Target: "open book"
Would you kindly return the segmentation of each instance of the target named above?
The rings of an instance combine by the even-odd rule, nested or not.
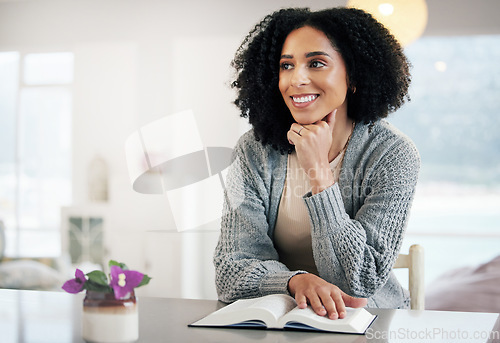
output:
[[[347,333],[363,334],[373,321],[376,316],[361,308],[346,308],[346,314],[344,318],[334,320],[317,315],[310,306],[304,309],[299,309],[296,304],[295,300],[290,296],[281,294],[275,294],[253,299],[247,299],[239,300],[216,311],[188,326],[229,327],[254,328],[308,330]]]

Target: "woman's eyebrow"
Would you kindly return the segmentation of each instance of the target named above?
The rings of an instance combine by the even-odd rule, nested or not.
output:
[[[315,56],[326,56],[330,57],[331,56],[327,53],[322,51],[313,51],[315,52],[310,52],[306,54],[306,56],[307,58]]]
[[[317,56],[326,56],[330,57],[331,56],[327,53],[322,51],[315,51],[307,53],[305,55],[306,58]],[[281,55],[281,59],[293,59],[293,55],[283,54],[285,55]]]

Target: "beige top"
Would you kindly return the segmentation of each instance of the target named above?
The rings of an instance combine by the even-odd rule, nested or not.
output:
[[[308,211],[304,201],[302,197],[312,189],[305,171],[300,166],[296,153],[294,152],[288,155],[288,165],[285,184],[279,206],[277,220],[274,235],[274,243],[279,255],[280,262],[284,263],[291,271],[304,270],[319,275],[313,258],[311,234],[311,226]],[[340,170],[343,153],[342,151],[330,164],[334,177],[336,183],[339,178]]]

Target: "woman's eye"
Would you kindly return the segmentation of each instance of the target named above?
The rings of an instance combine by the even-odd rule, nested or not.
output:
[[[288,70],[292,68],[293,67],[292,64],[285,62],[283,63],[281,63],[280,68],[283,70]]]
[[[325,66],[325,64],[323,62],[319,61],[312,61],[310,65],[311,68],[319,68]]]

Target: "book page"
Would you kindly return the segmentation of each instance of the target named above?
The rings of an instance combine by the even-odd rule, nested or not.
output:
[[[321,316],[317,315],[309,304],[306,309],[301,309],[297,308],[290,312],[288,318],[292,316],[295,318],[309,318],[309,319],[327,323],[333,322],[339,324],[343,324],[347,323],[351,321],[353,317],[353,315],[356,311],[356,309],[347,307],[346,310],[346,314],[344,318],[340,319],[336,319],[334,320],[330,319],[326,316]]]
[[[296,306],[295,301],[291,296],[277,294],[253,299],[241,299],[213,313],[190,325],[197,326],[229,326],[233,325],[242,326],[250,326],[254,327],[258,325],[270,328],[277,328],[276,323],[279,318]]]
[[[332,320],[325,316],[318,316],[309,305],[307,308],[303,309],[296,308],[281,318],[279,324],[285,327],[314,330],[315,329],[334,332],[359,333],[363,333],[375,317],[363,308],[346,308],[346,316],[342,319]]]
[[[272,295],[264,296],[250,306],[252,308],[256,308],[263,309],[271,313],[275,319],[276,322],[283,316],[297,306],[295,300],[290,296],[282,294],[274,294]]]

